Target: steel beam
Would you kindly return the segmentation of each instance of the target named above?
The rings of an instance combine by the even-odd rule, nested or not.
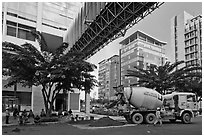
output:
[[[89,57],[94,54],[109,43],[118,38],[125,35],[126,30],[130,28],[148,15],[156,9],[160,7],[163,3],[159,2],[108,2],[104,8],[96,18],[88,27],[82,35],[80,39],[73,46],[71,50],[71,51],[75,51],[78,50],[86,54],[83,58],[85,58]]]

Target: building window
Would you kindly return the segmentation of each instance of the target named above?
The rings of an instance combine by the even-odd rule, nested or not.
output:
[[[18,38],[20,38],[28,40],[35,41],[35,40],[34,36],[30,33],[30,30],[33,30],[35,28],[31,27],[25,25],[19,24],[18,29]]]
[[[7,26],[7,35],[16,37],[16,28],[11,26]]]
[[[190,56],[191,55],[187,55],[187,60],[189,60]]]
[[[198,44],[198,38],[196,36],[195,40],[195,44]]]
[[[198,53],[196,51],[194,56],[196,57],[194,58],[198,58]]]
[[[8,21],[6,22],[7,24],[7,35],[16,37],[16,36],[17,28],[16,30],[17,26],[17,23],[12,22]]]
[[[190,54],[190,58],[194,58],[194,54]]]
[[[195,45],[195,51],[198,51],[198,45]]]
[[[189,46],[189,41],[186,41],[185,44],[187,46]]]
[[[192,38],[190,41],[190,45],[193,43]]]
[[[7,21],[7,35],[19,38],[28,40],[35,41],[35,40],[34,36],[29,32],[32,30],[36,30],[34,29],[36,28],[25,25],[9,21]]]
[[[195,36],[198,36],[198,33],[196,29],[195,34]]]
[[[189,53],[189,48],[186,48],[185,51],[187,53]]]
[[[139,35],[139,39],[143,40],[141,41],[146,41],[146,40],[145,36],[141,35]]]
[[[194,51],[194,46],[191,46],[190,48],[190,52]]]

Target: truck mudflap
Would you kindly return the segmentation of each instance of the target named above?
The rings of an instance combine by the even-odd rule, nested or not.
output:
[[[133,123],[131,119],[131,117],[130,112],[124,112],[123,115],[128,123],[130,124]]]
[[[200,114],[199,113],[198,111],[193,111],[194,117],[196,117]]]

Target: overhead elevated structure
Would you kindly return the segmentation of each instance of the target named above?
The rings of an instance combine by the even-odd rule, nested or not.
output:
[[[65,40],[70,45],[68,49],[69,52],[78,51],[85,53],[84,59],[88,58],[104,47],[106,45],[112,41],[120,37],[125,35],[126,31],[145,17],[161,6],[164,2],[86,2],[74,22],[71,28],[68,32],[66,38],[65,36]]]

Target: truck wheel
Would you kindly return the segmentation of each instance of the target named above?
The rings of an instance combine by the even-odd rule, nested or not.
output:
[[[135,124],[139,124],[143,122],[143,118],[142,114],[138,113],[134,113],[136,114],[133,114],[132,118],[132,122]]]
[[[153,124],[155,120],[155,114],[151,113],[149,113],[145,115],[145,122],[148,124]]]
[[[188,124],[191,123],[191,116],[188,112],[184,112],[182,115],[181,119],[184,124]]]

